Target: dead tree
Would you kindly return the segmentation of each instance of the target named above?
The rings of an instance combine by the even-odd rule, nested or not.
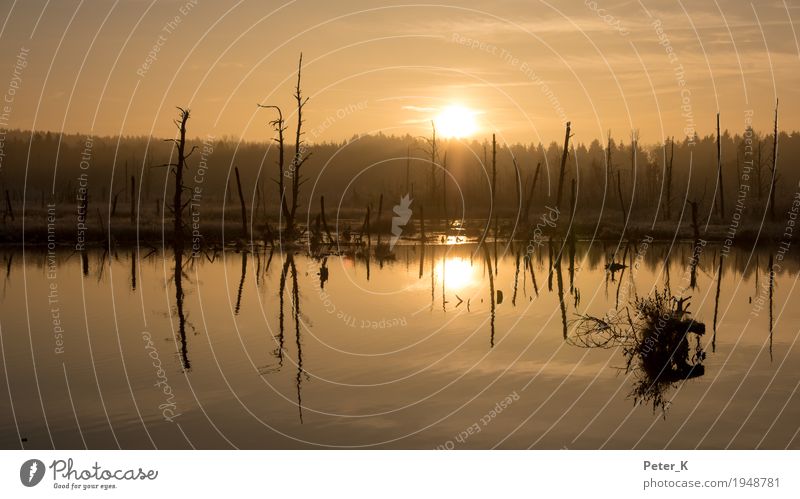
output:
[[[278,118],[270,122],[279,136],[275,139],[278,144],[279,152],[278,164],[279,174],[278,184],[282,215],[286,220],[286,238],[293,238],[296,234],[295,218],[298,205],[300,187],[303,183],[300,172],[302,165],[307,161],[311,154],[306,152],[302,138],[303,134],[302,129],[303,122],[302,111],[309,98],[302,98],[301,87],[302,54],[301,52],[298,65],[297,81],[294,95],[297,109],[297,122],[295,138],[295,153],[289,169],[286,168],[285,159],[285,146],[284,133],[287,129],[281,110],[278,106],[257,104],[258,107],[275,109],[278,113]],[[291,205],[287,202],[285,177],[291,179],[291,190],[292,194]]]
[[[111,211],[110,216],[113,217],[116,215],[116,210],[120,194],[124,193],[124,189],[113,195],[111,202]]]
[[[325,207],[324,196],[320,196],[320,211],[322,224],[328,238],[329,244],[334,244],[336,243],[333,238],[326,220]]]
[[[773,149],[771,173],[772,181],[771,179],[770,198],[770,217],[774,222],[775,216],[775,206],[776,188],[778,176],[777,171],[778,147],[778,99],[776,101],[773,136]]]
[[[523,219],[523,223],[527,224],[529,217],[532,200],[535,188],[540,170],[541,165],[540,161],[537,165],[533,178],[532,182],[529,188],[524,210]]]
[[[381,245],[382,225],[382,219],[383,197],[383,193],[381,193],[379,198],[379,202],[375,225],[377,230],[377,246],[379,249]]]
[[[292,181],[292,202],[290,210],[290,215],[287,221],[289,225],[287,229],[290,236],[295,236],[295,221],[296,211],[299,204],[299,190],[302,183],[301,179],[300,170],[312,153],[305,153],[305,147],[302,140],[302,127],[303,123],[302,112],[304,107],[309,97],[303,98],[301,92],[301,84],[302,52],[299,58],[296,88],[294,96],[296,101],[297,113],[297,122],[295,140],[295,153],[292,165],[291,177]]]
[[[562,194],[563,186],[565,175],[566,164],[568,156],[570,134],[571,128],[570,129],[571,123],[567,121],[566,127],[564,147],[561,160],[559,175],[559,179],[557,195],[556,207],[560,209],[561,205]]]
[[[613,170],[611,161],[612,157],[611,151],[612,145],[611,131],[609,129],[608,136],[608,142],[606,152],[606,160],[607,180],[606,178],[607,183],[607,187],[611,187],[613,180]]]
[[[573,178],[571,181],[571,188],[570,211],[570,220],[569,225],[570,227],[569,238],[573,246],[572,247],[574,251],[575,232],[574,221],[576,210],[576,206],[577,184],[576,179]]]
[[[497,231],[497,227],[495,210],[496,192],[496,178],[497,174],[496,161],[496,136],[493,132],[492,139],[492,169],[490,199],[490,209],[485,227],[481,239],[481,244],[484,244],[490,228],[492,217],[494,214],[495,222],[495,235]],[[484,146],[484,165],[486,162],[486,150]]]
[[[617,174],[617,180],[618,192],[622,215],[623,226],[625,226],[627,222],[628,215],[623,196],[622,192],[620,171],[618,169]]]
[[[136,221],[136,208],[135,210],[136,202],[136,181],[135,176],[132,175],[130,178],[131,180],[131,188],[130,211],[130,220],[132,225],[135,225]]]
[[[426,139],[430,149],[430,175],[429,198],[435,207],[436,185],[436,175],[435,175],[437,155],[436,130],[434,121],[431,121],[432,131],[432,135],[430,139]]]
[[[512,155],[512,162],[514,169],[515,180],[516,188],[516,210],[518,214],[517,221],[519,221],[519,212],[522,208],[522,193],[521,176],[519,168],[517,164],[516,158]],[[515,223],[512,230],[511,240],[513,241],[517,226],[517,223]]]
[[[722,169],[721,154],[720,120],[720,114],[717,113],[716,123],[717,141],[716,139],[717,161],[718,187],[720,195],[719,202],[719,214],[720,218],[724,218],[725,214],[724,195],[724,189]]]
[[[443,160],[442,185],[442,202],[444,222],[445,232],[445,237],[447,234],[448,224],[449,224],[447,208],[447,191],[446,187],[447,181],[447,152],[445,152]]]
[[[237,190],[240,202],[241,211],[242,227],[242,236],[248,239],[249,235],[247,217],[247,213],[245,201],[243,195],[238,167],[234,167],[237,185]]]
[[[288,220],[290,213],[287,202],[287,198],[285,188],[285,150],[284,133],[287,129],[281,110],[278,106],[257,104],[257,107],[275,109],[278,114],[278,118],[269,123],[277,133],[277,137],[273,139],[278,145],[278,158],[277,162],[278,168],[278,178],[277,183],[279,192],[280,208],[283,218]]]
[[[13,223],[15,218],[9,192],[6,188],[5,193],[5,197],[6,207],[3,218],[5,224],[6,217],[10,218]]]
[[[691,220],[693,233],[693,237],[694,241],[698,241],[700,236],[698,220],[698,201],[694,200],[689,201],[691,212]]]
[[[634,208],[634,199],[636,187],[636,182],[639,178],[638,171],[638,157],[637,153],[638,145],[638,138],[639,134],[637,129],[631,130],[631,188],[630,209]]]
[[[665,217],[668,222],[671,218],[671,213],[672,183],[673,171],[674,149],[674,136],[670,141],[670,153],[668,161],[667,158],[667,146],[666,141],[664,146],[665,166],[666,199],[665,208]]]
[[[756,169],[757,187],[757,197],[760,205],[763,198],[763,187],[762,170],[763,166],[762,155],[762,149],[763,141],[757,136],[758,142],[757,160],[755,164]],[[755,132],[752,133],[755,135]]]
[[[175,176],[175,188],[171,210],[172,210],[174,219],[173,232],[173,241],[175,248],[182,248],[183,240],[183,211],[185,207],[189,202],[184,203],[182,197],[183,190],[188,189],[183,183],[184,170],[186,167],[186,162],[193,153],[197,150],[197,146],[193,146],[187,155],[186,150],[186,127],[191,112],[187,109],[177,107],[179,114],[179,118],[173,121],[179,132],[178,138],[172,139],[165,139],[166,142],[172,142],[177,154],[177,162],[160,165],[170,168],[170,172]]]
[[[493,133],[492,138],[492,181],[491,204],[491,209],[493,213],[495,211],[496,193],[496,179],[497,175],[496,158],[496,134]]]
[[[406,193],[410,193],[410,146],[407,146],[406,166],[405,179],[405,187]]]

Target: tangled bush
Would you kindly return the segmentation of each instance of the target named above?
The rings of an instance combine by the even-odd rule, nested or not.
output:
[[[643,298],[637,298],[631,305],[600,318],[588,315],[581,315],[576,319],[568,340],[573,345],[589,348],[621,348],[626,359],[625,372],[634,374],[636,380],[629,396],[633,398],[635,403],[652,403],[653,409],[661,408],[664,412],[668,404],[664,397],[665,391],[680,381],[704,375],[705,369],[703,365],[705,354],[700,343],[700,336],[705,333],[705,325],[690,318],[688,298],[673,297],[666,290]]]

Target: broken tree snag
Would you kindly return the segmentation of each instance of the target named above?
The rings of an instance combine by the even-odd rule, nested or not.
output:
[[[716,142],[717,160],[718,186],[720,195],[719,202],[719,215],[721,219],[725,216],[724,194],[723,175],[722,171],[721,152],[720,125],[720,114],[717,112],[716,121],[716,128],[717,138]]]
[[[297,234],[295,223],[296,213],[299,202],[299,194],[300,186],[303,182],[300,172],[302,166],[312,153],[305,153],[306,149],[302,139],[303,109],[309,98],[302,98],[301,85],[302,53],[301,52],[298,65],[297,78],[294,96],[297,109],[297,123],[295,135],[295,152],[291,164],[287,170],[285,163],[285,146],[284,133],[287,129],[281,110],[278,106],[257,104],[257,107],[275,109],[278,113],[278,118],[270,122],[279,136],[274,140],[278,143],[278,171],[279,175],[278,184],[281,210],[285,223],[285,237],[292,240]],[[292,196],[290,208],[286,193],[286,179],[290,180]]]
[[[569,236],[570,240],[574,242],[575,234],[575,228],[573,225],[575,216],[576,206],[576,179],[571,179],[571,192],[570,213],[569,232]]]
[[[131,188],[130,211],[130,218],[131,224],[135,225],[136,221],[136,181],[135,176],[132,175],[130,178],[131,180]]]
[[[490,202],[489,211],[485,227],[481,237],[481,244],[483,244],[488,236],[491,225],[492,219],[496,209],[495,203],[496,197],[496,175],[497,171],[496,166],[496,136],[493,132],[492,139],[492,172],[490,190]],[[484,146],[484,165],[486,162],[486,149]]]
[[[279,193],[280,211],[285,220],[289,220],[290,214],[287,203],[285,185],[285,148],[284,133],[287,128],[284,121],[281,109],[277,106],[256,104],[260,108],[275,109],[278,114],[278,118],[269,122],[277,133],[277,137],[273,139],[278,145],[278,158],[277,162],[278,170],[278,179],[277,184]]]
[[[523,221],[527,224],[529,217],[531,205],[536,184],[539,174],[541,164],[540,161],[537,165],[533,178],[533,180],[530,186],[527,197],[524,210],[524,216]]]
[[[237,189],[240,202],[241,211],[242,227],[242,236],[245,238],[249,238],[249,234],[247,218],[247,212],[242,190],[239,171],[238,167],[234,167],[237,185]]]
[[[295,224],[296,211],[299,204],[299,190],[301,182],[300,170],[302,166],[310,156],[310,153],[305,153],[305,148],[302,139],[303,134],[302,129],[303,122],[302,113],[304,107],[308,100],[308,96],[304,99],[301,92],[301,84],[302,52],[299,58],[296,87],[294,96],[296,101],[297,111],[297,121],[295,141],[295,153],[292,165],[291,177],[292,181],[292,202],[290,212],[290,218],[286,221],[290,224],[287,228],[290,236],[294,237],[296,231]]]
[[[110,217],[112,217],[113,218],[116,214],[116,210],[120,194],[124,191],[124,190],[113,195],[111,205],[111,210]]]
[[[666,170],[665,174],[666,178],[666,206],[665,215],[668,222],[671,218],[671,200],[672,194],[671,194],[673,170],[674,148],[674,136],[670,141],[670,155],[668,160],[666,160],[666,155],[667,145],[665,141],[665,150]]]
[[[425,205],[421,205],[420,208],[420,239],[423,243],[426,240],[425,227],[424,206]]]
[[[447,172],[447,152],[445,152],[443,160],[442,185],[442,204],[444,223],[445,236],[447,236],[448,223],[447,202],[447,192],[446,188]]]
[[[771,170],[772,176],[770,194],[770,217],[774,222],[775,216],[775,203],[777,179],[778,179],[777,170],[778,148],[778,100],[776,99],[773,136],[773,147],[772,166]]]
[[[377,241],[377,246],[381,246],[382,221],[383,195],[382,192],[379,199],[379,204],[378,211],[376,215],[376,219]]]
[[[325,209],[324,196],[321,196],[320,198],[321,218],[322,224],[327,236],[329,244],[335,244],[335,242],[331,235],[327,222],[325,213]]]
[[[494,212],[496,207],[495,208],[496,194],[496,178],[497,174],[496,161],[496,134],[493,133],[492,138],[492,181],[491,204],[491,211]]]
[[[366,213],[361,233],[362,237],[362,243],[364,234],[368,235],[367,236],[367,247],[368,249],[371,245],[370,222],[370,207],[368,203],[366,210]]]
[[[187,155],[186,150],[186,130],[187,124],[190,114],[190,110],[177,107],[179,114],[179,118],[173,121],[179,131],[179,137],[176,139],[164,139],[168,142],[172,142],[177,152],[177,162],[164,165],[161,165],[168,167],[175,177],[175,190],[173,196],[172,210],[174,219],[173,234],[173,243],[176,248],[182,248],[183,240],[183,210],[185,206],[182,199],[183,190],[186,189],[183,183],[184,168],[186,167],[186,161],[197,148],[195,145]]]
[[[5,192],[6,210],[4,216],[4,221],[6,217],[9,217],[13,223],[15,220],[15,218],[9,192],[6,188]]]
[[[431,156],[430,163],[430,177],[431,175],[429,190],[430,201],[435,205],[436,187],[435,169],[436,163],[437,153],[436,134],[436,130],[434,121],[431,121],[432,133],[432,138],[428,140],[430,147]]]
[[[619,169],[617,172],[617,180],[618,192],[620,203],[622,214],[623,228],[627,222],[627,210],[624,202],[621,185],[621,177]]]
[[[564,147],[562,153],[559,175],[559,179],[557,195],[556,207],[560,209],[561,205],[562,194],[566,164],[568,156],[568,152],[571,127],[571,122],[566,122],[566,127]]]
[[[516,206],[517,218],[512,228],[512,232],[510,238],[513,242],[514,237],[516,233],[518,223],[520,219],[520,212],[522,209],[522,192],[523,188],[521,184],[521,176],[519,168],[515,157],[512,151],[512,162],[514,169],[515,180],[516,188]]]

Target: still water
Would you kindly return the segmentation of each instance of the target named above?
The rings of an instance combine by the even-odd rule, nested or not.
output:
[[[692,244],[615,245],[580,241],[573,248],[543,244],[527,262],[525,246],[504,244],[436,246],[399,245],[382,259],[344,251],[312,256],[301,250],[286,254],[263,247],[193,255],[141,248],[87,253],[3,250],[0,326],[3,368],[0,372],[1,448],[302,448],[339,447],[442,448],[800,448],[800,350],[797,346],[800,303],[796,286],[799,266],[796,256],[775,259],[776,248],[736,249],[721,260],[719,248],[710,243],[696,253]],[[615,342],[592,347],[574,339],[579,317],[633,314],[632,301],[667,289],[670,296],[692,296],[687,309],[706,330],[691,346],[703,351],[702,371],[659,387],[663,405],[638,400],[633,391],[642,374],[627,368],[626,346]],[[768,273],[772,253],[774,278]]]

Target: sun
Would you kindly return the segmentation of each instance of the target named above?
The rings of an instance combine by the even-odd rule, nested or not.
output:
[[[444,281],[446,287],[450,290],[459,291],[477,284],[476,273],[475,269],[471,264],[468,258],[450,257],[445,259],[436,266],[435,273],[437,278],[440,282]]]
[[[445,138],[465,138],[474,135],[478,130],[478,125],[475,117],[477,113],[475,111],[460,105],[451,105],[442,109],[440,113],[435,117],[434,122],[438,133]]]

